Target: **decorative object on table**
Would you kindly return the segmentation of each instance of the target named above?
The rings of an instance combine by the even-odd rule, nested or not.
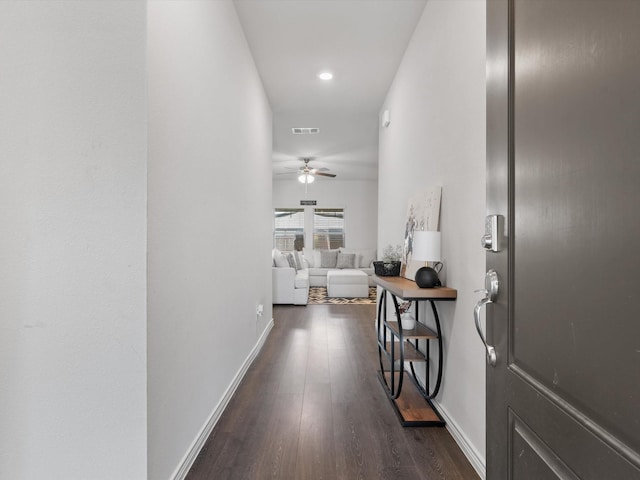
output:
[[[441,285],[438,274],[442,266],[441,259],[441,236],[440,232],[430,231],[415,231],[413,235],[413,261],[434,262],[434,268],[425,265],[418,269],[415,274],[415,281],[418,287],[423,288],[433,288]]]
[[[400,304],[399,309],[401,320],[401,325],[403,330],[412,330],[415,328],[416,320],[414,314],[410,310],[412,304],[411,300]]]
[[[373,262],[375,274],[379,276],[398,276],[400,273],[401,264],[402,248],[400,245],[393,246],[388,244],[383,250],[383,257],[382,261],[375,261]]]
[[[415,231],[437,231],[439,228],[439,220],[441,193],[441,187],[435,186],[426,189],[410,198],[408,203],[407,218],[405,228],[402,263],[400,275],[410,280],[414,280],[416,271],[424,264],[414,260],[413,255],[413,235]]]

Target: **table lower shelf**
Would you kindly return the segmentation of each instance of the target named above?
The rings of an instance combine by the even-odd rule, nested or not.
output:
[[[412,376],[409,372],[405,372],[405,381],[400,396],[396,400],[389,398],[403,427],[440,426],[445,426],[445,422],[430,400],[424,398],[418,389]],[[388,371],[384,373],[384,379],[382,372],[378,371],[378,377],[388,395],[385,380],[389,385],[391,381],[391,375]],[[395,379],[396,385],[399,380],[400,372],[395,372]],[[406,381],[408,379],[412,381]]]

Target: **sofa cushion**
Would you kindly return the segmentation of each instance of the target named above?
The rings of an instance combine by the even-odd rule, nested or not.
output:
[[[304,247],[303,250],[303,255],[310,268],[320,268],[321,264],[321,250],[316,250]]]
[[[296,274],[294,282],[294,287],[297,289],[302,288],[306,288],[309,286],[309,282],[308,271],[306,270],[301,270]]]
[[[367,268],[372,267],[372,263],[375,259],[376,261],[377,253],[376,249],[364,249],[360,251],[361,255],[360,260],[359,267],[363,268]]]
[[[322,268],[335,268],[337,262],[338,250],[320,250],[321,257],[321,261],[320,266]]]
[[[328,268],[309,268],[309,276],[326,276],[329,270],[332,270]]]
[[[314,256],[315,251],[309,248],[305,247],[303,247],[303,255],[310,268],[317,267],[315,266],[319,267],[319,263],[316,265],[315,261]]]
[[[337,256],[336,269],[352,269],[356,268],[356,253],[341,253],[339,252]]]
[[[275,267],[288,267],[290,266],[288,261],[285,255],[282,254],[279,250],[275,250],[274,253],[274,261]]]
[[[359,250],[351,249],[340,248],[338,252],[345,254],[355,254],[355,266],[352,268],[357,268],[360,266],[361,260],[360,260],[362,255],[361,254]]]
[[[286,258],[288,263],[288,266],[295,269],[296,270],[298,270],[294,257],[294,255],[290,252],[286,254]]]
[[[342,253],[348,254],[352,253],[356,254],[356,260],[354,268],[367,268],[371,266],[376,257],[377,252],[376,249],[351,249],[341,248],[338,250]]]

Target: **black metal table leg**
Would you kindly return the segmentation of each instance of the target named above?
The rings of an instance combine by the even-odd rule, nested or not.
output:
[[[443,364],[443,345],[441,329],[440,322],[438,314],[434,300],[429,300],[433,312],[436,325],[436,331],[438,339],[438,364],[436,384],[432,393],[428,394],[428,398],[433,399],[438,393],[440,388],[442,376]],[[426,385],[426,386],[428,390],[428,385]]]
[[[381,294],[378,310],[378,342],[379,360],[381,376],[385,386],[391,398],[396,399],[400,396],[402,389],[403,382],[404,358],[402,327],[398,303],[395,295],[391,294],[392,299],[399,327],[399,346],[400,350],[399,357],[399,372],[397,386],[396,384],[395,373],[396,369],[395,360],[395,342],[393,338],[390,342],[390,350],[389,355],[386,350],[387,336],[386,328],[387,312],[387,293],[384,289]],[[385,377],[385,370],[382,356],[384,351],[390,362],[390,380],[388,383]],[[382,330],[382,339],[381,336],[381,328]]]

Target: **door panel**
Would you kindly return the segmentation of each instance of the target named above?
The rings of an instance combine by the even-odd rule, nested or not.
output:
[[[501,283],[499,299],[487,308],[487,335],[498,351],[497,366],[487,370],[487,478],[640,478],[640,296],[636,273],[640,271],[640,134],[640,1],[606,0],[489,0],[487,22],[487,169],[488,213],[505,215],[508,246],[500,253],[487,253],[487,267],[497,270]]]
[[[640,178],[639,147],[629,148],[640,127],[640,69],[637,62],[640,44],[640,3],[636,1],[623,13],[600,2],[548,2],[536,1],[515,1],[515,88],[514,92],[515,224],[514,315],[518,322],[513,337],[513,362],[564,399],[586,412],[603,427],[630,442],[640,444],[640,425],[628,419],[638,419],[637,405],[627,400],[640,397],[640,381],[620,388],[622,379],[611,366],[638,364],[638,336],[624,335],[630,318],[640,319],[640,303],[624,305],[637,291],[638,261],[629,261],[629,257],[637,259],[640,189],[635,182]]]
[[[598,480],[603,479],[629,480],[640,478],[640,470],[629,459],[637,458],[635,453],[574,406],[558,397],[551,391],[527,377],[517,367],[511,366],[508,370],[510,381],[508,385],[509,395],[507,416],[517,416],[539,439],[540,443],[555,454],[577,478]],[[510,478],[519,479],[536,479],[536,476],[515,476],[515,466],[511,463],[510,468],[514,473],[509,475],[488,475],[488,479]],[[567,475],[562,475],[558,478],[572,478]],[[507,445],[509,449],[515,451],[515,447]]]
[[[510,460],[512,467],[512,478],[534,478],[538,480],[555,480],[561,478],[573,479],[578,478],[543,440],[511,410],[509,410],[510,442]]]

